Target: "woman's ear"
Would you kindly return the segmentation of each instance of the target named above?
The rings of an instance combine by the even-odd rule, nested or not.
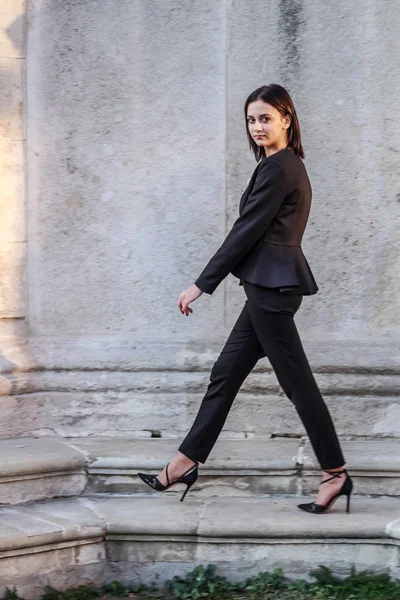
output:
[[[291,124],[291,115],[287,114],[282,117],[281,118],[282,123],[283,125],[283,129],[289,129],[289,128]]]

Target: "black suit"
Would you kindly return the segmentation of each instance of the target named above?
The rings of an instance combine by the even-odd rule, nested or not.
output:
[[[304,295],[315,294],[318,289],[311,271],[301,249],[301,243],[310,210],[311,186],[302,160],[291,149],[285,149],[260,160],[240,201],[239,216],[224,242],[209,262],[195,283],[204,292],[211,294],[230,272],[242,281],[247,299],[227,341],[212,369],[208,388],[191,429],[179,447],[180,451],[193,460],[205,462],[225,422],[232,404],[243,382],[260,358],[267,356],[282,388],[295,407],[307,432],[319,463],[324,470],[340,467],[345,463],[330,414],[316,383],[300,340],[293,318],[300,306]]]

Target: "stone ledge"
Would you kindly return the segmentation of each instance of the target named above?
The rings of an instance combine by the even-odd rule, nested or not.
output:
[[[210,471],[249,470],[253,472],[269,470],[294,470],[301,440],[288,438],[236,440],[218,440],[213,450],[205,464],[201,466],[203,472]],[[86,454],[90,470],[131,468],[140,469],[158,468],[170,460],[176,451],[179,441],[174,439],[155,439],[137,440],[105,438],[66,438],[69,442]]]
[[[386,528],[386,533],[392,538],[400,540],[400,518],[389,523]]]
[[[200,476],[192,491],[196,497],[206,497],[220,493],[239,496],[265,493],[297,493],[297,466],[296,461],[301,440],[286,438],[237,440],[220,439],[206,463],[200,467]],[[88,492],[145,492],[149,489],[136,475],[137,471],[146,470],[157,472],[170,460],[176,451],[178,440],[157,439],[139,440],[107,440],[106,439],[73,439],[74,445],[87,452],[88,463]]]
[[[2,460],[0,464],[0,497],[3,504],[18,504],[30,501],[65,496],[98,493],[152,493],[137,477],[137,471],[157,472],[173,457],[181,439],[149,438],[145,439],[85,438],[71,438],[43,437],[0,440],[0,449]],[[200,476],[189,495],[204,498],[217,495],[242,496],[252,496],[274,494],[314,493],[319,483],[319,468],[310,445],[306,440],[280,437],[261,439],[256,437],[251,439],[219,439],[206,463],[200,465]],[[355,482],[355,494],[391,495],[400,497],[400,441],[386,440],[363,441],[341,441],[349,470]],[[169,493],[175,495],[179,494],[174,486]]]
[[[89,498],[84,503],[103,516],[107,524],[106,535],[128,534],[157,536],[162,535],[196,536],[207,538],[250,538],[335,539],[377,539],[392,538],[392,533],[397,534],[395,528],[387,530],[387,525],[400,517],[400,499],[384,498],[373,499],[367,498],[352,498],[350,515],[345,512],[345,499],[340,497],[328,515],[317,515],[305,513],[297,508],[298,503],[308,501],[308,497],[271,497],[231,498],[215,497],[204,500],[193,498],[182,503],[173,498],[168,498],[166,493],[164,497],[155,494],[151,501],[146,497]]]
[[[102,393],[122,393],[131,392],[143,394],[194,394],[203,393],[209,381],[210,369],[192,371],[174,370],[145,370],[141,371],[112,369],[108,370],[72,370],[58,370],[31,371],[16,373],[9,379],[5,372],[0,379],[0,395],[17,395],[54,392],[76,394],[89,392]],[[344,372],[332,370],[315,371],[315,378],[324,395],[351,396],[396,396],[399,388],[400,373],[394,374],[354,372]],[[264,359],[246,379],[241,387],[241,392],[264,395],[268,393],[281,393],[281,388],[268,362]]]
[[[225,336],[215,343],[198,345],[195,350],[189,349],[185,343],[150,342],[146,339],[140,340],[135,336],[73,336],[33,336],[17,342],[4,340],[3,355],[0,359],[0,372],[12,374],[17,366],[19,372],[37,370],[115,371],[209,371],[225,340]],[[362,340],[302,340],[314,372],[354,373],[400,375],[400,351],[393,350],[400,347],[399,339],[381,337]],[[269,363],[265,360],[254,370],[257,371]]]
[[[117,579],[128,582],[135,572],[135,580],[150,583],[156,577],[159,583],[176,574],[181,574],[201,563],[216,563],[220,572],[234,579],[245,570],[248,576],[280,565],[288,576],[304,576],[318,564],[326,564],[337,574],[345,575],[353,564],[359,570],[366,568],[388,573],[393,577],[400,577],[400,532],[399,528],[400,500],[384,498],[376,499],[356,498],[352,503],[352,512],[346,515],[341,497],[328,515],[313,515],[302,512],[295,506],[305,498],[215,498],[204,501],[190,497],[181,503],[165,494],[156,496],[149,501],[149,497],[102,497],[43,501],[24,507],[0,509],[0,594],[13,584],[27,599],[39,597],[44,583],[64,589],[88,581],[89,572],[91,581],[100,584]],[[60,580],[60,566],[68,576]]]
[[[389,440],[350,441],[342,442],[345,450],[348,468],[360,472],[364,472],[368,473],[372,471],[381,472],[394,472],[400,474],[400,440]],[[307,442],[302,454],[304,466],[304,473],[313,469],[319,469],[314,453],[309,442]]]
[[[28,394],[3,396],[0,417],[0,435],[11,437],[33,437],[54,435],[64,437],[116,437],[133,438],[138,431],[160,430],[163,437],[185,435],[200,407],[203,393],[166,393],[161,390],[157,393],[109,392],[40,392]],[[361,436],[369,438],[400,438],[400,398],[396,396],[326,395],[325,400],[334,418],[338,434],[353,439]],[[270,438],[272,434],[304,435],[305,431],[292,403],[283,393],[250,394],[240,391],[227,418],[224,430],[238,434]]]
[[[200,466],[200,477],[190,492],[192,496],[205,497],[216,494],[242,496],[277,493],[311,493],[317,489],[320,478],[320,470],[309,442],[304,439],[281,438],[263,439],[255,438],[240,440],[219,439],[206,463]],[[155,439],[139,440],[118,440],[99,438],[77,439],[69,438],[74,445],[87,453],[88,467],[88,491],[101,492],[144,492],[148,489],[136,476],[137,471],[143,470],[156,473],[173,457],[180,440]],[[356,494],[400,495],[400,441],[386,440],[358,441],[342,441],[341,445],[347,460],[346,466],[354,479]]]
[[[0,439],[0,454],[2,458],[0,462],[0,504],[16,504],[59,496],[71,496],[81,494],[85,489],[87,482],[85,453],[57,438],[26,438]]]
[[[63,543],[70,541],[86,540],[103,538],[105,531],[104,521],[98,514],[85,504],[76,499],[68,499],[64,500],[49,500],[11,508],[0,508],[0,550],[10,552],[29,547]]]
[[[70,470],[85,469],[85,454],[59,438],[54,437],[38,438],[22,437],[24,438],[12,438],[0,440],[0,452],[2,459],[0,465],[0,473],[2,477],[7,476],[38,473],[51,472],[55,469]]]
[[[391,495],[400,497],[400,440],[373,440],[369,441],[351,441],[341,442],[346,461],[346,465],[354,481],[355,489],[364,494],[385,495]],[[302,461],[304,466],[302,472],[302,493],[309,493],[316,488],[320,480],[319,467],[309,442],[307,442],[302,454]]]

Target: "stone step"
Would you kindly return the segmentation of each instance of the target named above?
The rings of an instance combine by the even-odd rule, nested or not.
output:
[[[0,509],[0,598],[7,587],[16,586],[20,596],[29,599],[42,598],[44,585],[50,585],[61,590],[77,585],[103,581],[105,562],[105,524],[101,516],[75,498],[69,499],[40,501],[29,505],[22,505]]]
[[[0,504],[17,504],[35,500],[64,496],[99,493],[154,493],[137,476],[138,470],[156,474],[174,454],[179,441],[168,439],[154,439],[75,438],[63,439],[52,437],[48,438],[25,438],[0,440]],[[253,438],[246,440],[219,439],[205,464],[200,465],[199,478],[189,494],[202,498],[216,495],[251,496],[262,494],[278,494],[313,493],[319,484],[319,469],[312,450],[305,439],[278,438],[264,439]],[[383,440],[367,441],[342,441],[348,468],[354,480],[356,494],[368,494],[400,496],[400,450],[398,441]],[[175,486],[167,492],[174,495],[178,493]]]
[[[30,438],[24,437],[0,440],[0,504],[16,504],[36,500],[62,496],[73,496],[81,494],[84,490],[87,483],[86,456],[84,452],[76,448],[70,443],[56,437]]]
[[[205,464],[200,465],[198,480],[189,493],[198,497],[218,495],[251,496],[259,494],[293,493],[312,493],[317,489],[320,478],[320,471],[310,444],[305,439],[278,438],[266,439],[253,439],[246,440],[219,439]],[[139,471],[157,474],[176,452],[178,441],[165,439],[132,440],[96,438],[69,439],[76,447],[87,454],[88,466],[88,493],[95,492],[153,492],[135,475]],[[386,440],[371,441],[343,441],[342,445],[348,468],[354,480],[355,493],[400,496],[400,441]],[[175,486],[167,493],[178,494]]]
[[[134,583],[160,584],[176,575],[182,575],[200,564],[216,564],[218,572],[232,580],[238,580],[280,567],[289,578],[309,577],[309,571],[320,564],[328,566],[335,575],[346,576],[353,565],[359,571],[367,569],[387,573],[394,578],[400,578],[400,498],[352,498],[350,515],[344,512],[344,498],[340,498],[327,515],[307,514],[295,506],[309,497],[218,497],[203,499],[188,496],[183,503],[166,494],[151,498],[139,494],[130,496],[57,499],[0,509],[0,595],[9,587],[16,586],[17,592],[28,600],[41,597],[44,584],[62,589],[90,582],[98,585],[116,580],[130,585]]]

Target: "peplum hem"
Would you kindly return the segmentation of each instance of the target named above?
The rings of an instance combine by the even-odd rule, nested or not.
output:
[[[305,256],[300,246],[286,245],[260,241],[235,267],[231,272],[238,279],[264,287],[273,288],[279,288],[282,293],[312,295],[318,292],[318,286]]]

